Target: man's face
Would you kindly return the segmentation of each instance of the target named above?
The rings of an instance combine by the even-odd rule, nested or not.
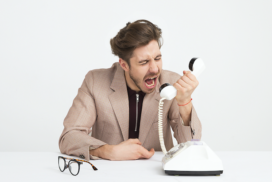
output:
[[[134,50],[132,57],[130,60],[130,65],[128,73],[130,78],[129,77],[127,81],[135,87],[135,86],[140,90],[141,90],[146,93],[151,93],[155,90],[158,78],[161,72],[162,66],[162,61],[161,56],[162,56],[159,48],[158,43],[156,40],[152,40],[146,45],[138,48]]]

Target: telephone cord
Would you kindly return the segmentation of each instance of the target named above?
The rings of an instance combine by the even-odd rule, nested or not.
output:
[[[163,135],[163,113],[162,109],[163,111],[163,106],[164,102],[162,101],[166,98],[161,98],[163,99],[160,99],[158,111],[158,125],[159,139],[161,147],[162,150],[165,155],[167,152],[166,148],[165,147]]]

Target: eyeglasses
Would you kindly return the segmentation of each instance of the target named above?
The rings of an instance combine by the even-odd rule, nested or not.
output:
[[[75,176],[78,175],[78,174],[80,170],[80,165],[84,163],[81,162],[85,162],[90,164],[94,170],[98,170],[94,165],[87,161],[78,159],[71,158],[67,158],[62,156],[58,156],[58,163],[60,171],[62,172],[66,169],[69,168],[70,173]],[[67,165],[66,160],[66,159],[70,160]]]

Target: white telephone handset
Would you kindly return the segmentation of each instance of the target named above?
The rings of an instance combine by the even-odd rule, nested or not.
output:
[[[203,60],[199,58],[192,58],[189,64],[189,68],[192,72],[191,73],[195,75],[197,77],[204,71],[205,67]],[[168,100],[172,100],[176,95],[177,94],[177,90],[173,86],[168,83],[164,83],[160,88],[160,96]]]
[[[189,141],[185,143],[181,143],[175,146],[167,152],[165,146],[163,136],[162,124],[163,118],[162,114],[163,104],[163,99],[172,100],[176,96],[177,92],[176,88],[168,83],[164,83],[160,88],[160,95],[162,98],[160,99],[158,111],[158,123],[159,139],[162,150],[165,155],[162,160],[164,169],[166,174],[175,175],[219,175],[223,173],[223,167],[222,162],[210,148],[202,141],[195,140]],[[203,71],[205,67],[203,60],[199,58],[192,58],[189,64],[189,68],[197,78]]]

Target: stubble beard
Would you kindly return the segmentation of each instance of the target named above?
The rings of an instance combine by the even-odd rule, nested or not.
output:
[[[139,81],[138,83],[137,79],[135,79],[133,75],[132,76],[131,71],[129,71],[129,75],[131,79],[134,83],[138,89],[142,91],[141,87],[139,85]]]
[[[155,87],[149,92],[145,92],[147,91],[142,90],[139,83],[141,83],[141,81],[139,81],[135,78],[134,77],[131,73],[131,69],[129,72],[129,75],[132,81],[134,82],[138,89],[147,94],[152,93],[155,89],[157,87]]]

